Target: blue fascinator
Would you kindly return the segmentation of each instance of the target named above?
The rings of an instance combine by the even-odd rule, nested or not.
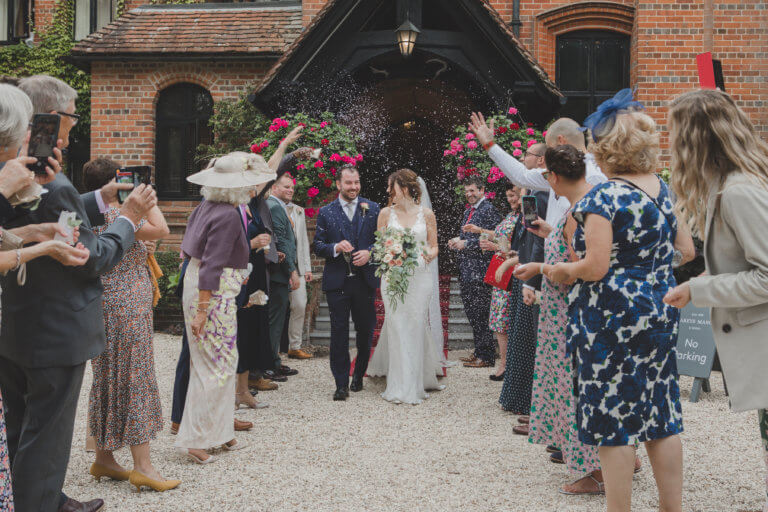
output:
[[[633,90],[629,88],[625,88],[616,93],[614,97],[605,101],[597,107],[596,111],[590,115],[584,120],[583,125],[592,132],[592,137],[595,142],[598,140],[598,134],[603,134],[612,127],[617,115],[622,112],[637,109],[645,109],[642,103],[633,99]]]

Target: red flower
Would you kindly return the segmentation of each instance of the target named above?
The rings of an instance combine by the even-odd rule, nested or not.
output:
[[[498,128],[498,132],[501,134],[505,134],[508,130],[508,128],[504,126]]]
[[[321,145],[326,146],[330,145],[329,144],[329,140],[327,139],[322,139],[321,141]]]
[[[520,126],[518,123],[514,122],[515,123],[510,124],[509,128],[513,130],[517,130],[521,127]]]
[[[337,169],[335,168],[331,168],[330,170],[331,174],[335,177],[337,174]]]
[[[322,178],[326,178],[326,174],[324,173],[318,173],[318,177],[322,179]]]
[[[333,182],[331,179],[325,179],[324,181],[324,185],[326,188],[330,188],[332,186]]]
[[[534,124],[530,122],[528,123],[527,124],[528,127],[533,127],[534,125]]]
[[[296,169],[299,170],[304,170],[306,168],[304,164],[300,164],[298,165],[297,165]]]
[[[313,208],[305,208],[304,213],[305,211],[305,215],[309,218],[314,218],[317,213],[318,210],[317,210]]]
[[[262,149],[258,144],[255,144],[251,145],[250,149],[252,152],[257,154],[261,153]]]
[[[315,168],[320,168],[324,167],[324,162],[323,164],[322,160],[317,160],[314,165]]]
[[[310,198],[312,198],[316,197],[319,193],[320,192],[318,188],[314,187],[310,187],[307,192],[307,196]]]
[[[358,154],[355,159],[359,162],[363,161],[363,156],[362,154]]]

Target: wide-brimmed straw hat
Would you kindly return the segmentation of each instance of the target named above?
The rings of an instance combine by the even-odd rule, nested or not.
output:
[[[212,160],[210,167],[186,178],[192,184],[216,188],[249,188],[264,184],[276,179],[276,175],[263,158],[259,155],[243,152],[234,152]]]

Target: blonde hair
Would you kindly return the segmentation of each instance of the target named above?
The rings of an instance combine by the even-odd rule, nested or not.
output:
[[[729,173],[740,171],[753,179],[759,186],[768,187],[768,145],[757,133],[746,115],[726,93],[714,90],[697,90],[680,95],[671,104],[669,115],[670,145],[672,149],[670,183],[677,197],[676,211],[689,225],[694,234],[705,237],[706,204],[711,188],[722,184]]]
[[[656,171],[658,167],[660,148],[659,144],[660,136],[656,129],[656,124],[650,116],[638,111],[629,111],[618,114],[611,129],[596,141],[592,141],[589,146],[589,152],[593,154],[602,170],[609,174],[648,174]]]

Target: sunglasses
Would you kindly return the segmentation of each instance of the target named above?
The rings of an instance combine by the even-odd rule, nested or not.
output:
[[[79,121],[81,116],[77,114],[68,113],[59,111],[57,111],[57,114],[71,118],[73,121],[73,126],[77,125]]]

